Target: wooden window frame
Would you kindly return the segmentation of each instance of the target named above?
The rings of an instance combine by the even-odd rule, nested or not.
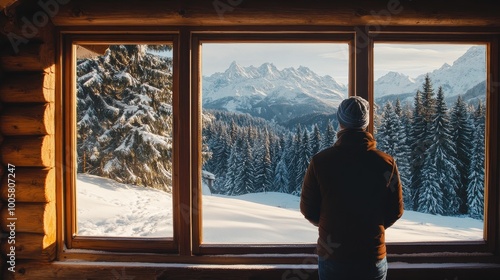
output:
[[[60,94],[58,101],[63,105],[61,111],[63,123],[60,131],[62,136],[57,138],[62,139],[57,145],[57,151],[63,155],[62,161],[61,179],[64,186],[64,210],[65,216],[60,218],[65,226],[64,231],[61,236],[64,240],[65,249],[87,249],[108,251],[112,252],[173,253],[178,252],[178,239],[180,235],[178,229],[181,217],[177,211],[173,211],[179,204],[179,195],[177,190],[180,182],[178,176],[173,177],[172,187],[173,237],[150,237],[146,238],[136,237],[94,236],[77,236],[76,199],[76,147],[76,84],[75,80],[76,74],[75,70],[76,62],[76,45],[92,44],[97,45],[126,44],[173,44],[173,64],[172,69],[178,68],[178,59],[175,55],[178,51],[178,39],[176,34],[63,34],[61,51],[62,57],[62,86],[64,94]],[[178,72],[173,70],[173,105],[173,135],[178,134],[179,126],[177,122],[179,109],[178,103]],[[178,174],[179,143],[174,135],[173,146],[173,174]]]
[[[244,34],[240,33],[226,32],[214,34],[207,32],[197,32],[193,34],[192,53],[192,76],[197,78],[192,79],[193,109],[192,107],[193,133],[193,147],[192,170],[196,170],[193,174],[193,199],[192,203],[193,207],[193,253],[197,255],[251,254],[313,254],[317,244],[253,244],[213,243],[203,244],[203,234],[201,182],[201,178],[202,124],[201,120],[202,110],[202,98],[201,87],[202,73],[201,69],[202,43],[291,43],[343,43],[348,45],[350,54],[354,54],[354,38],[355,32],[345,32],[257,32]],[[353,96],[354,92],[353,83],[349,83],[354,76],[353,74],[354,68],[353,64],[354,58],[350,55],[348,65],[348,73],[349,79],[348,94]]]
[[[392,242],[387,245],[389,254],[399,254],[405,260],[411,260],[411,254],[427,253],[436,258],[448,255],[452,252],[457,256],[465,254],[480,259],[488,255],[492,257],[498,244],[499,227],[498,223],[499,215],[498,211],[499,195],[498,148],[498,130],[499,108],[498,99],[499,85],[497,81],[499,76],[498,67],[498,41],[496,36],[489,34],[480,34],[461,32],[422,32],[378,31],[368,33],[371,43],[369,54],[369,62],[372,68],[374,58],[373,49],[374,43],[433,44],[472,44],[485,45],[486,49],[486,102],[485,145],[485,158],[484,207],[485,211],[483,233],[483,241],[446,241],[424,242]],[[369,75],[370,83],[368,98],[370,104],[374,104],[373,68]],[[373,133],[373,122],[370,122],[370,129]],[[371,110],[371,118],[373,121],[373,110]]]
[[[495,259],[499,251],[500,228],[499,221],[500,186],[499,153],[499,102],[500,82],[499,33],[470,28],[468,32],[458,28],[442,28],[440,32],[424,27],[383,27],[374,31],[361,27],[297,26],[243,27],[205,27],[181,26],[160,31],[156,28],[116,27],[108,30],[80,27],[70,27],[60,30],[59,67],[56,116],[65,122],[56,126],[57,144],[56,149],[58,189],[58,259],[86,259],[110,261],[135,261],[139,255],[144,262],[176,262],[210,264],[258,264],[275,263],[298,264],[314,257],[315,244],[202,244],[201,163],[201,42],[339,42],[344,40],[350,43],[349,68],[349,95],[358,94],[373,103],[373,42],[444,43],[487,43],[487,99],[486,138],[485,216],[484,241],[388,243],[388,253],[391,261],[417,262],[489,262]],[[72,224],[74,194],[71,189],[74,184],[73,166],[67,164],[72,151],[65,148],[67,143],[75,137],[69,125],[76,119],[68,109],[71,103],[66,93],[72,93],[71,52],[66,51],[76,42],[161,42],[167,40],[174,43],[174,187],[174,238],[164,243],[144,238],[137,239],[93,238],[78,239],[73,237]],[[373,132],[373,121],[368,128]]]

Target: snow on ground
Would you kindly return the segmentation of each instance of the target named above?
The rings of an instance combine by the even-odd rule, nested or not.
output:
[[[172,205],[171,195],[159,190],[122,184],[112,180],[91,175],[83,174],[78,174],[77,179],[77,207],[78,235],[89,236],[166,237],[173,235],[173,221],[171,213]]]
[[[173,231],[171,210],[173,205],[171,195],[162,191],[118,183],[109,179],[78,173],[77,184],[77,205],[78,235],[89,236],[162,237],[172,237]],[[303,218],[299,210],[299,197],[281,193],[257,193],[233,197],[207,194],[203,196],[203,234],[204,242],[211,243],[315,243],[317,238],[317,229]],[[410,211],[405,211],[403,217],[387,230],[386,236],[387,242],[452,241],[483,240],[483,221],[467,218],[438,216]]]

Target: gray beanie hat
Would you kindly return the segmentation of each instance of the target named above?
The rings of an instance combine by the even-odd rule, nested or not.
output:
[[[369,103],[364,99],[358,96],[352,96],[347,99],[343,100],[339,106],[337,112],[337,117],[340,124],[345,128],[359,128],[364,129],[368,126],[369,120]]]

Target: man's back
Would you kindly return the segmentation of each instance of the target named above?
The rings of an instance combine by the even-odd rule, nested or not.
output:
[[[334,146],[319,153],[312,158],[305,176],[302,188],[300,208],[306,219],[319,227],[318,250],[318,268],[320,279],[362,279],[385,280],[387,272],[385,237],[385,229],[393,224],[403,214],[402,189],[396,165],[392,157],[376,149],[376,144],[372,135],[366,131],[370,117],[370,107],[368,101],[358,96],[351,96],[340,103],[336,114],[341,130],[337,133],[338,139]]]
[[[323,257],[344,260],[362,260],[373,261],[383,259],[386,254],[384,233],[387,227],[392,225],[403,213],[401,188],[396,166],[392,157],[376,149],[374,140],[370,133],[360,130],[344,130],[339,135],[339,139],[335,145],[315,155],[312,160],[304,180],[301,203],[301,210],[307,219],[319,224],[319,231],[318,254]]]

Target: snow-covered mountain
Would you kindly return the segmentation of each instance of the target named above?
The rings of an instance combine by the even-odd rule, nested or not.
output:
[[[233,112],[248,113],[254,116],[277,121],[282,123],[291,119],[314,113],[332,114],[341,100],[347,96],[347,86],[340,83],[330,76],[320,76],[304,66],[286,68],[281,70],[271,63],[265,63],[258,67],[253,66],[243,67],[234,61],[225,72],[203,77],[203,107],[207,109],[227,110]],[[422,87],[426,74],[429,74],[435,89],[442,86],[447,98],[465,94],[468,91],[486,80],[485,46],[474,46],[450,65],[445,63],[440,68],[428,73],[423,73],[416,77],[410,77],[404,74],[392,71],[381,77],[374,82],[375,98],[377,99],[392,95],[405,94],[412,97],[416,91]]]
[[[390,71],[385,75],[379,78],[375,83],[374,89],[375,91],[375,97],[380,97],[388,95],[392,95],[396,94],[407,93],[415,91],[418,86],[415,81],[415,80],[404,74],[392,71]]]
[[[330,113],[337,107],[341,100],[347,96],[347,87],[329,76],[320,76],[304,66],[296,68],[291,67],[280,70],[272,63],[265,63],[258,67],[253,66],[243,67],[233,62],[224,73],[215,73],[207,77],[203,77],[203,108],[225,110],[236,112],[247,113],[270,120],[283,121],[310,113]]]
[[[461,95],[465,94],[471,88],[486,80],[486,52],[484,46],[474,46],[450,65],[446,63],[440,68],[428,73],[433,83],[433,86],[436,91],[439,86],[443,87],[444,92],[447,97]],[[427,73],[424,73],[413,79],[406,75],[394,72],[390,72],[376,80],[374,84],[375,97],[377,98],[389,95],[410,93],[414,94],[417,89],[421,88]]]

